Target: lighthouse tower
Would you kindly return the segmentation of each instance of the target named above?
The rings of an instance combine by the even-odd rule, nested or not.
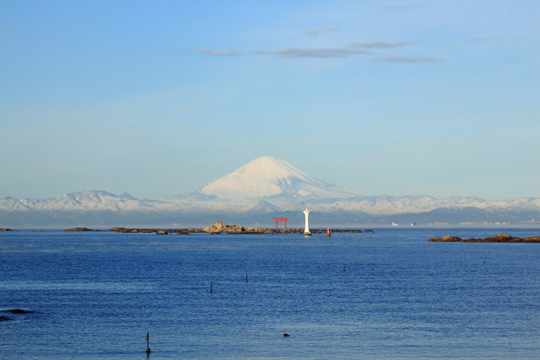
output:
[[[309,215],[310,211],[306,208],[303,213],[305,214],[305,225],[304,236],[310,236],[311,234],[310,230],[309,229]]]

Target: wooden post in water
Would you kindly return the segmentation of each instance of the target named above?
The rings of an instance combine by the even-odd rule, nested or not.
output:
[[[246,274],[246,284],[248,281],[248,274]]]
[[[151,351],[150,347],[149,346],[149,341],[150,337],[149,336],[149,332],[147,332],[146,340],[147,344],[146,354],[147,353],[148,355]]]

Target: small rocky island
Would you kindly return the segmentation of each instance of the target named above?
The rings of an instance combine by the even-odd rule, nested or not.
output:
[[[74,228],[71,228],[63,230],[66,231],[72,231],[76,232],[93,231],[98,231],[100,230],[95,230],[87,228],[88,227],[78,227]]]
[[[118,227],[114,227],[106,231],[122,233],[155,233],[159,235],[175,234],[184,235],[192,233],[228,234],[286,234],[288,233],[303,234],[304,230],[299,228],[291,229],[273,229],[261,227],[245,227],[232,224],[226,225],[221,222],[215,222],[207,227],[200,229],[195,228],[181,229],[134,228]],[[364,231],[357,229],[348,229],[346,230],[336,229],[330,231],[334,233],[361,233]],[[90,231],[101,231],[99,230],[95,230],[85,227],[74,227],[76,228],[65,229],[65,231],[77,231],[81,232]],[[312,233],[327,233],[327,230],[311,230]],[[366,232],[373,232],[373,230],[363,230]]]
[[[501,242],[508,243],[540,243],[540,236],[534,237],[530,237],[520,238],[511,236],[507,234],[500,234],[493,237],[461,239],[460,237],[452,236],[444,236],[440,238],[433,237],[429,239],[429,242],[475,242],[492,243],[496,242],[501,243]]]

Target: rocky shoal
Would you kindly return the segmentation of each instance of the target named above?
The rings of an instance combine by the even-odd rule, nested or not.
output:
[[[159,235],[173,234],[186,235],[192,233],[229,234],[279,234],[294,233],[303,234],[304,230],[299,228],[291,229],[277,229],[279,230],[261,227],[245,227],[232,224],[226,225],[220,222],[215,222],[209,226],[201,229],[196,228],[178,229],[137,228],[116,227],[106,230],[121,233],[155,233]],[[374,230],[368,230],[350,229],[344,230],[340,229],[330,230],[334,233],[353,233],[372,232]],[[75,228],[65,229],[65,231],[101,231],[99,230],[95,230],[85,227],[77,227]],[[327,230],[317,229],[315,230],[311,230],[311,233],[327,233]]]
[[[440,238],[433,237],[429,239],[429,242],[487,242],[491,243],[495,242],[524,243],[540,243],[540,236],[534,237],[530,237],[520,238],[511,236],[507,234],[500,234],[493,237],[479,238],[475,238],[463,239],[459,237],[453,236],[444,236]]]

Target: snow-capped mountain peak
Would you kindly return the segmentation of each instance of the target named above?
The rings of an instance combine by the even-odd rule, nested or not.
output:
[[[285,161],[275,157],[263,156],[256,159],[227,175],[201,188],[199,194],[215,196],[219,199],[235,200],[260,199],[283,195],[304,197],[310,195],[318,197],[347,197],[361,195],[350,190],[323,182],[294,167]]]

